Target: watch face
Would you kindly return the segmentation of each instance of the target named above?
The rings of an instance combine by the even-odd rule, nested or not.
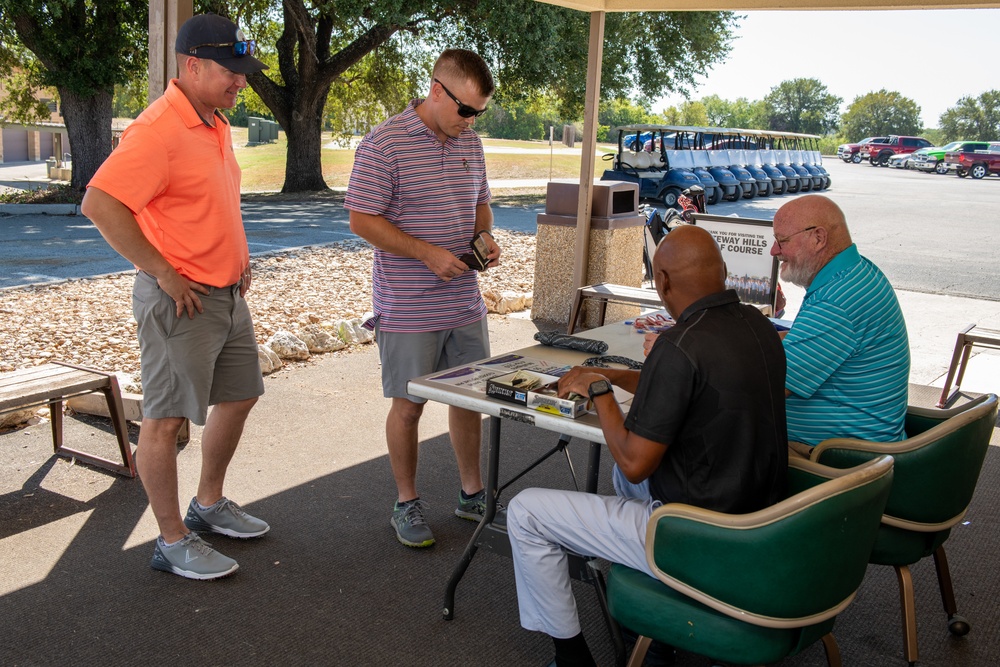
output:
[[[599,380],[592,383],[589,388],[589,394],[591,398],[611,392],[612,390],[611,384],[606,380]]]

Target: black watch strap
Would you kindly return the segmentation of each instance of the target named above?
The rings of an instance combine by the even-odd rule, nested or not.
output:
[[[595,397],[613,392],[612,384],[606,380],[599,380],[590,384],[588,391],[589,397],[592,401]]]

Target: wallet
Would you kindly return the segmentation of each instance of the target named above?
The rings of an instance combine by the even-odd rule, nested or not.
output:
[[[458,258],[462,261],[471,269],[480,271],[484,270],[489,262],[488,257],[489,249],[485,241],[482,236],[485,232],[480,231],[473,239],[470,243],[473,252],[463,254]]]

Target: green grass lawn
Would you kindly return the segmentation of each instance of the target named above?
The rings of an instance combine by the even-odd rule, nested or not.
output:
[[[277,191],[281,189],[283,183],[287,147],[284,133],[280,132],[277,142],[253,147],[246,147],[247,129],[233,127],[234,149],[243,172],[242,187],[243,192]],[[580,155],[550,154],[521,153],[487,153],[487,175],[489,179],[554,179],[579,178]],[[347,187],[353,162],[354,150],[324,148],[322,152],[323,176],[329,187]],[[548,150],[548,142],[505,141],[486,138],[483,143],[487,145]],[[595,163],[595,179],[601,176],[608,163],[599,159]],[[602,146],[600,150],[612,152],[612,147]],[[324,145],[329,143],[327,135],[324,135]]]

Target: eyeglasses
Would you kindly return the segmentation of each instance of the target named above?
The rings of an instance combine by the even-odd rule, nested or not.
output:
[[[776,236],[774,238],[776,244],[779,250],[783,250],[782,249],[783,244],[788,242],[790,239],[798,234],[813,230],[817,228],[817,226],[810,226],[805,228],[791,234],[781,239]]]
[[[471,106],[465,104],[458,100],[456,96],[449,91],[447,87],[437,79],[435,77],[433,81],[439,84],[445,92],[458,106],[458,115],[464,118],[481,117],[487,110],[486,108],[478,110]]]
[[[204,44],[189,48],[189,54],[196,54],[197,49],[209,47],[218,48],[232,47],[232,52],[234,57],[252,56],[256,53],[257,47],[255,40],[241,40],[228,43],[220,43]]]

